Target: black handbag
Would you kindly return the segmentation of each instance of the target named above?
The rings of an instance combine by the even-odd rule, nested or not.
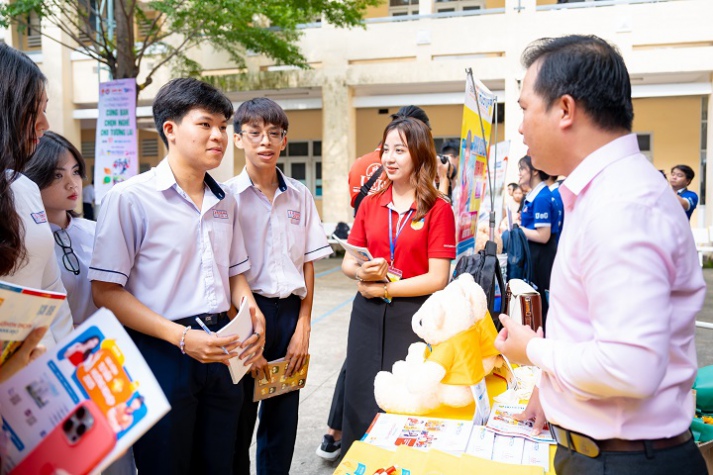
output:
[[[468,273],[472,275],[476,283],[480,285],[486,295],[488,304],[488,309],[493,320],[494,325],[499,332],[503,328],[498,316],[501,310],[505,286],[500,265],[497,256],[497,246],[495,242],[491,241],[487,241],[484,249],[473,255],[464,256],[459,259],[456,265],[452,280],[464,273]],[[496,282],[501,292],[501,307],[495,308],[496,300]]]

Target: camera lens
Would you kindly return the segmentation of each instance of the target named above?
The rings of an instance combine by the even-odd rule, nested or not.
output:
[[[80,407],[79,407],[75,414],[78,419],[82,419],[85,417],[86,409],[82,406]]]
[[[74,424],[73,420],[70,418],[65,421],[63,425],[63,430],[64,432],[68,432],[73,428]]]
[[[445,165],[446,164],[448,163],[448,157],[444,155],[439,155],[439,157],[441,161],[441,163]]]
[[[81,424],[77,426],[76,432],[78,436],[82,436],[86,431],[86,426],[83,424]]]

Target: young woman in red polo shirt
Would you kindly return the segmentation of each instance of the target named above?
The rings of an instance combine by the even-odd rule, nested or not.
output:
[[[437,166],[435,148],[430,129],[422,122],[411,117],[395,119],[387,126],[383,134],[381,158],[388,184],[380,193],[366,197],[359,208],[348,243],[368,248],[374,259],[362,264],[347,253],[341,266],[343,273],[357,281],[357,294],[354,301],[349,330],[347,351],[342,451],[346,452],[353,441],[360,439],[379,410],[373,394],[373,382],[378,371],[391,369],[394,362],[405,358],[410,344],[419,340],[411,327],[411,318],[430,294],[443,288],[448,282],[451,259],[455,258],[455,225],[453,213],[449,204],[434,186]]]

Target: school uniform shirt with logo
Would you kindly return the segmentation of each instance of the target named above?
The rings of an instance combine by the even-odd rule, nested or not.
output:
[[[521,214],[521,219],[522,227],[529,229],[535,229],[541,227],[552,227],[554,222],[556,222],[556,213],[552,200],[552,194],[550,190],[544,182],[540,182],[537,186],[528,193],[525,200]]]
[[[67,299],[75,325],[79,325],[96,311],[91,291],[91,283],[88,278],[89,267],[91,260],[96,226],[96,222],[81,218],[70,218],[69,224],[65,230],[71,240],[72,250],[77,257],[79,264],[79,274],[76,275],[65,267],[63,260],[64,251],[54,240],[54,253],[60,270],[62,282],[67,292]],[[50,223],[50,227],[53,232],[59,231],[61,227]]]
[[[304,264],[330,255],[333,251],[326,238],[312,195],[305,185],[294,179],[285,176],[277,168],[278,188],[271,204],[267,198],[252,182],[245,168],[239,175],[227,181],[224,185],[229,193],[234,195],[238,206],[238,216],[251,264],[246,276],[252,291],[265,297],[285,299],[293,293],[303,299],[307,294],[303,268]]]
[[[412,219],[416,211],[416,202],[411,207],[413,214],[397,239],[394,256],[394,266],[403,272],[402,278],[404,279],[428,273],[429,267],[428,258],[455,259],[455,224],[453,212],[449,203],[442,198],[438,198],[425,217],[417,221]],[[389,228],[388,214],[392,213],[392,224],[394,233],[399,219],[398,213],[391,210],[392,188],[388,187],[383,193],[366,197],[360,207],[348,239],[349,244],[368,247],[373,257],[382,257],[390,261]]]
[[[697,206],[699,200],[698,195],[694,192],[685,188],[677,191],[677,195],[681,198],[686,200],[689,204],[689,208],[685,212],[690,221],[691,216],[693,212]]]
[[[114,186],[103,199],[96,230],[96,238],[88,279],[120,284],[147,307],[170,320],[176,320],[204,313],[217,313],[227,311],[231,305],[229,278],[247,271],[250,265],[237,216],[237,204],[232,194],[226,193],[210,175],[206,174],[202,209],[198,209],[188,196],[177,184],[167,159],[163,159],[157,167]]]
[[[0,280],[37,289],[66,293],[61,278],[59,269],[53,253],[54,242],[39,189],[36,184],[22,174],[11,185],[15,203],[15,208],[21,218],[24,230],[24,242],[27,252],[27,256],[25,264],[13,274],[0,276]],[[65,301],[61,306],[55,318],[41,343],[49,348],[73,330],[72,319],[69,304]]]

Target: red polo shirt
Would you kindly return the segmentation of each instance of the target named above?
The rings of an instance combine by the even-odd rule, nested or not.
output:
[[[448,202],[439,197],[423,219],[419,221],[410,220],[404,227],[395,244],[394,266],[403,272],[403,279],[428,273],[428,258],[437,258],[454,259],[456,254],[455,245],[455,224],[453,212]],[[399,214],[388,207],[392,200],[392,190],[390,186],[383,194],[370,195],[363,200],[348,238],[350,244],[367,247],[374,258],[382,257],[389,261],[390,257],[388,215],[392,213],[392,232],[395,236]],[[415,215],[416,203],[411,206]]]

